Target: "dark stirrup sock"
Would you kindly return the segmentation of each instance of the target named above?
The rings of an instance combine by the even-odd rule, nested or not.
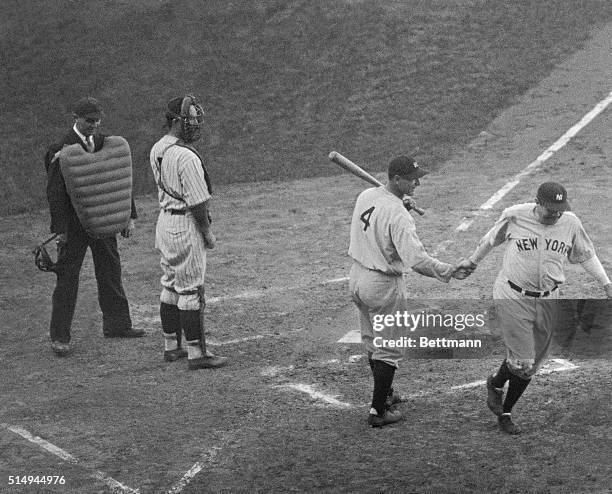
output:
[[[513,407],[521,396],[531,381],[531,379],[524,379],[517,376],[516,375],[512,375],[509,380],[509,384],[505,399],[503,405],[503,413],[510,413]]]

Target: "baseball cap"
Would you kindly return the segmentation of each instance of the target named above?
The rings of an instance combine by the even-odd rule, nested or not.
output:
[[[95,98],[89,97],[84,97],[75,102],[73,106],[73,113],[79,117],[101,119],[104,114],[102,108],[101,104]]]
[[[416,178],[420,178],[427,174],[428,172],[421,168],[419,166],[414,158],[404,155],[399,155],[391,160],[388,167],[388,175],[390,178],[396,175],[403,177],[414,179]]]
[[[549,209],[559,211],[566,211],[571,210],[569,203],[567,201],[567,191],[563,186],[555,182],[545,182],[539,186],[536,197],[539,202],[539,204]]]

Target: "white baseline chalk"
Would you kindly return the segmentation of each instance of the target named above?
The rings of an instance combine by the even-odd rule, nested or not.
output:
[[[206,304],[214,304],[230,300],[234,300],[243,299],[247,300],[262,297],[270,294],[281,293],[287,291],[304,289],[305,285],[293,285],[295,286],[273,287],[267,289],[255,290],[251,290],[240,293],[234,295],[230,295],[206,298]],[[343,283],[349,280],[348,276],[331,279],[316,283],[309,286],[322,286],[339,283]]]
[[[612,92],[610,92],[606,98],[601,101],[576,124],[572,127],[552,145],[547,149],[523,170],[516,175],[479,207],[479,212],[489,210],[498,202],[525,177],[533,172],[539,167],[555,153],[562,148],[577,134],[608,106],[612,101]],[[472,224],[475,218],[467,218],[455,229],[458,231],[466,231]]]

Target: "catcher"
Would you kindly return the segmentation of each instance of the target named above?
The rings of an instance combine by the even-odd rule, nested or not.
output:
[[[158,188],[160,211],[157,224],[155,245],[161,256],[161,266],[163,273],[161,278],[160,315],[164,339],[164,360],[175,361],[186,356],[189,370],[221,367],[227,363],[227,358],[214,355],[207,350],[205,341],[202,314],[205,305],[204,286],[206,267],[206,250],[214,248],[216,240],[211,228],[208,207],[212,189],[210,179],[201,157],[191,145],[201,138],[201,128],[204,122],[203,109],[194,96],[172,98],[167,106],[166,115],[167,134],[154,144],[150,153],[150,163]],[[182,333],[186,338],[187,350],[181,347]]]

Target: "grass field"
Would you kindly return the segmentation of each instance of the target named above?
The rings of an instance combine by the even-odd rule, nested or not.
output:
[[[201,85],[215,115],[210,163],[219,182],[212,207],[218,247],[209,253],[206,318],[212,349],[231,358],[229,367],[216,371],[188,372],[185,362],[164,363],[158,314],[159,270],[153,239],[158,206],[152,196],[140,195],[136,236],[119,242],[134,325],[148,334],[135,342],[103,339],[91,258],[85,260],[73,330],[74,356],[58,360],[49,349],[48,328],[53,277],[35,270],[29,249],[49,231],[46,209],[0,217],[2,282],[0,294],[0,493],[121,493],[288,492],[573,494],[610,492],[612,400],[609,305],[598,313],[593,333],[576,335],[592,352],[554,351],[565,363],[536,378],[514,412],[525,433],[515,438],[501,434],[484,402],[484,378],[499,365],[504,347],[494,343],[486,357],[463,359],[422,358],[405,360],[397,374],[395,387],[409,398],[399,406],[407,420],[379,431],[366,427],[372,380],[360,346],[338,341],[358,325],[346,288],[348,229],[354,198],[366,185],[348,174],[332,176],[326,153],[335,148],[379,173],[392,150],[421,145],[423,160],[434,168],[415,195],[427,214],[416,219],[418,233],[427,249],[446,261],[468,254],[506,205],[531,200],[539,182],[552,179],[567,185],[572,206],[584,223],[608,272],[612,272],[612,227],[606,214],[611,184],[612,114],[608,108],[487,211],[479,207],[610,93],[612,77],[610,7],[608,3],[558,1],[534,2],[324,2],[263,3],[218,2],[170,4],[157,2],[112,2],[116,14],[72,11],[68,2],[55,2],[26,34],[60,48],[53,55],[67,62],[64,71],[38,93],[57,108],[40,108],[41,133],[26,133],[34,149],[64,129],[63,102],[89,85],[73,86],[79,65],[64,55],[71,45],[56,29],[74,30],[74,18],[98,29],[88,51],[111,38],[109,23],[124,26],[115,51],[127,58],[126,39],[144,56],[139,67],[99,82],[109,71],[96,67],[93,80],[110,105],[106,128],[121,128],[141,155],[157,133],[155,105],[174,92],[167,83],[179,72],[197,74],[175,55],[201,46],[234,70],[235,81],[211,78]],[[496,249],[467,281],[444,284],[409,273],[406,278],[414,305],[490,308],[490,292],[503,253]],[[578,266],[569,266],[563,293],[569,314],[577,298],[601,299],[604,293]],[[26,2],[3,18],[3,43],[25,17],[41,11],[40,2]],[[28,120],[15,106],[6,106],[17,127],[2,129],[4,162]],[[7,482],[14,475],[59,475],[67,481],[62,485],[14,486]],[[170,40],[169,19],[195,26],[205,17],[211,30],[188,29],[185,40]],[[125,105],[143,85],[143,115],[134,131]],[[393,48],[407,45],[407,58],[421,52],[419,63],[391,71]],[[12,178],[24,205],[38,204],[35,178],[24,185]],[[40,76],[23,54],[9,63],[34,79]],[[401,84],[401,71],[422,70],[407,95]],[[329,81],[300,93],[296,80]],[[175,71],[154,73],[152,68],[170,57]],[[251,166],[232,175],[232,164],[249,158]],[[258,122],[245,131],[229,132],[239,122]],[[26,94],[14,84],[15,102],[27,102]],[[283,68],[277,81],[261,68]],[[340,78],[341,70],[354,70],[361,78]],[[455,228],[467,218],[474,221],[464,232]],[[246,183],[226,183],[238,179],[273,179]],[[259,80],[237,75],[248,68]],[[165,41],[169,51],[159,51],[158,38]],[[244,57],[224,57],[240,50]],[[326,48],[328,58],[314,57]]]
[[[422,158],[436,167],[476,136],[490,121],[548,73],[562,59],[585,43],[591,29],[612,19],[612,4],[606,0],[434,1],[226,1],[161,2],[157,0],[82,2],[77,10],[71,0],[2,2],[0,39],[4,70],[0,100],[2,111],[0,160],[3,164],[5,181],[0,193],[5,212],[19,212],[45,205],[42,157],[48,145],[64,134],[71,121],[68,105],[84,93],[98,97],[107,109],[102,131],[125,136],[133,148],[137,192],[152,192],[154,185],[148,166],[148,151],[162,131],[164,105],[170,97],[192,91],[204,99],[209,118],[209,145],[205,150],[213,178],[219,183],[310,177],[337,173],[322,158],[334,147],[380,171],[390,154],[420,148]]]

